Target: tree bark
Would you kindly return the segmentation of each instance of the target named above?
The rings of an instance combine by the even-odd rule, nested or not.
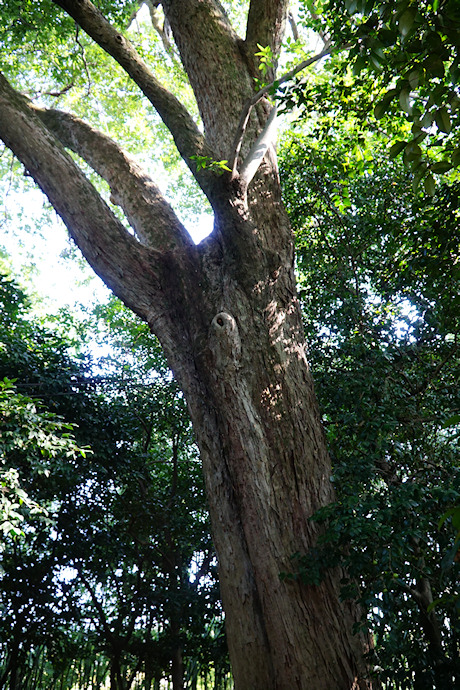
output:
[[[255,0],[250,7],[246,43],[234,33],[219,4],[213,0],[164,0],[163,5],[198,103],[204,126],[203,137],[185,111],[141,65],[131,45],[109,26],[88,0],[58,0],[59,4],[106,50],[124,67],[167,122],[181,153],[213,207],[216,223],[211,237],[195,248],[151,181],[130,168],[118,149],[94,130],[84,132],[80,122],[62,114],[40,111],[14,92],[3,77],[0,81],[0,135],[48,196],[91,265],[120,298],[150,325],[162,344],[171,367],[187,399],[203,463],[233,672],[237,690],[346,690],[375,687],[367,677],[363,656],[368,640],[351,632],[359,614],[353,605],[339,601],[340,573],[330,573],[319,586],[306,586],[295,580],[281,579],[280,574],[292,572],[292,554],[306,552],[318,539],[318,528],[309,519],[316,510],[333,499],[330,478],[331,469],[306,356],[301,315],[295,287],[293,236],[282,204],[274,151],[269,151],[249,188],[242,178],[197,167],[195,156],[209,150],[214,160],[229,159],[243,106],[253,93],[254,45],[268,40],[276,58],[281,40],[287,3],[280,0]],[[126,231],[63,148],[72,148],[117,189],[117,199],[135,230],[135,238]],[[271,107],[267,102],[252,112],[241,151],[244,158],[264,126]],[[165,230],[171,226],[171,241]]]

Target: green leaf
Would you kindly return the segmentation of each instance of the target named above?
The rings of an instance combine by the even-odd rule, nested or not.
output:
[[[430,127],[433,121],[433,117],[431,113],[430,112],[426,112],[420,122],[420,123],[423,128],[426,128]]]
[[[441,562],[441,571],[444,572],[449,570],[457,556],[460,544],[458,540],[456,540],[450,549],[448,549],[443,558]]]
[[[389,151],[389,155],[390,159],[393,159],[403,151],[407,145],[407,141],[396,141],[391,147]]]
[[[424,180],[424,186],[425,190],[428,195],[433,196],[435,192],[436,187],[435,182],[433,175],[429,174]]]
[[[450,117],[447,111],[446,107],[441,107],[436,111],[435,116],[435,121],[438,127],[441,131],[446,133],[450,133],[452,125]]]
[[[399,19],[398,23],[398,27],[400,32],[403,37],[407,36],[413,26],[416,15],[416,9],[413,7],[409,7],[402,15]]]
[[[460,164],[460,147],[458,147],[453,151],[452,156],[452,163],[453,167],[458,167]]]
[[[357,0],[346,0],[345,3],[346,8],[349,14],[352,15],[357,11],[358,4]]]
[[[374,117],[378,120],[382,118],[387,111],[390,105],[390,100],[386,99],[384,99],[384,100],[376,104],[376,105],[374,109]]]
[[[431,76],[436,77],[443,78],[445,71],[444,63],[440,56],[436,54],[431,54],[426,58],[424,62],[424,66]]]
[[[385,58],[376,52],[375,51],[371,51],[369,55],[369,59],[372,64],[378,71],[382,71],[384,67],[386,62]]]
[[[418,190],[420,185],[420,183],[423,178],[425,172],[424,170],[420,170],[413,176],[411,187],[415,194]]]
[[[447,172],[453,168],[452,163],[451,163],[447,161],[441,161],[432,165],[431,168],[432,172],[436,173],[437,174],[442,174]]]
[[[403,88],[405,89],[402,89],[399,95],[399,102],[402,109],[402,110],[408,114],[412,113],[411,112],[410,93],[409,89]]]
[[[422,152],[420,147],[415,141],[410,141],[405,150],[405,160],[409,161],[413,161],[421,157]]]
[[[353,65],[353,73],[355,76],[359,74],[367,65],[367,61],[365,57],[363,56],[358,56]]]
[[[460,414],[456,414],[450,417],[443,423],[442,428],[448,428],[460,424]]]
[[[407,78],[412,89],[416,89],[418,87],[420,79],[422,75],[422,71],[419,69],[414,69],[408,74]]]

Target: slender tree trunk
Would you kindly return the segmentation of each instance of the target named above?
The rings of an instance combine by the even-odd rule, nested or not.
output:
[[[151,690],[152,684],[154,680],[154,673],[152,668],[146,660],[144,663],[144,690]]]
[[[110,670],[110,686],[111,690],[125,690],[126,684],[123,675],[121,667],[121,654],[115,651],[112,656]]]
[[[21,654],[20,656],[21,633],[17,634],[21,629],[20,623],[18,621],[16,628],[13,632],[12,636],[9,656],[5,678],[5,688],[8,679],[8,690],[17,690],[18,677],[18,673],[20,670],[20,662]],[[9,673],[9,681],[8,678],[8,671]]]
[[[184,669],[182,647],[178,644],[173,651],[171,664],[171,668],[172,684],[173,690],[184,690]]]

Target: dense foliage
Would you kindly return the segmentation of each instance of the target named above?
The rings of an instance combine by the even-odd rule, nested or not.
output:
[[[38,688],[97,687],[109,676],[112,689],[146,686],[172,674],[180,684],[185,676],[192,685],[213,667],[217,685],[224,681],[228,669],[216,588],[214,556],[204,502],[201,472],[183,399],[145,327],[127,328],[130,320],[117,304],[105,308],[105,322],[113,333],[111,357],[97,366],[87,358],[71,356],[67,341],[39,324],[30,312],[23,294],[11,280],[2,278],[0,376],[15,378],[15,384],[4,383],[0,394],[2,471],[3,520],[2,569],[0,580],[0,687]],[[139,354],[134,365],[117,350],[117,340]],[[123,333],[118,330],[121,317],[125,318]]]
[[[302,74],[285,91],[283,99],[291,108],[295,103],[306,109],[309,118],[315,115],[317,98],[327,89],[327,104],[321,103],[319,107],[333,116],[360,100],[361,106],[359,129],[364,133],[368,127],[386,132],[390,138],[389,154],[391,158],[401,154],[405,164],[413,173],[412,184],[416,189],[422,181],[426,191],[433,195],[435,175],[454,169],[460,165],[460,142],[459,138],[460,108],[459,82],[460,10],[456,0],[319,0],[315,3],[308,0],[302,4],[301,23],[317,32],[339,57],[332,60],[335,78],[329,79],[329,86],[314,83]],[[344,73],[348,75],[344,91],[342,83]],[[395,120],[402,123],[398,130],[394,129]]]
[[[388,688],[450,688],[458,677],[459,599],[459,541],[449,519],[440,524],[443,514],[460,503],[458,412],[460,408],[458,327],[460,275],[458,267],[460,184],[441,184],[434,198],[413,196],[409,173],[377,152],[361,175],[349,175],[345,161],[346,137],[329,148],[306,136],[285,144],[282,167],[285,197],[298,238],[298,269],[309,351],[333,461],[337,502],[321,511],[313,518],[328,525],[319,548],[310,554],[295,554],[299,577],[312,584],[319,581],[326,568],[341,565],[348,571],[343,583],[343,596],[358,597],[375,637],[374,662]]]

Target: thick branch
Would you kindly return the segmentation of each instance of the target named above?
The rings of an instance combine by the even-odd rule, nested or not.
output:
[[[130,224],[141,241],[145,244],[161,251],[178,247],[191,245],[191,239],[174,212],[152,180],[145,174],[135,161],[131,158],[112,140],[73,115],[56,110],[44,110],[36,108],[36,113],[45,124],[59,139],[63,145],[78,154],[108,183],[111,189],[111,200],[122,207]]]
[[[179,152],[186,162],[205,194],[209,196],[215,176],[212,171],[204,169],[198,170],[194,155],[213,157],[211,152],[192,117],[182,103],[157,80],[140,57],[130,42],[108,22],[90,0],[52,0],[64,9],[91,38],[106,52],[112,56],[135,82],[156,110],[171,133]]]
[[[247,51],[249,56],[253,56],[258,50],[258,43],[264,47],[269,46],[276,63],[280,51],[285,29],[289,0],[251,0],[248,15],[245,40]],[[276,67],[275,63],[272,71],[268,73],[270,79],[274,78]]]
[[[110,288],[134,311],[144,319],[152,318],[152,305],[159,305],[161,301],[155,257],[160,260],[159,253],[148,250],[135,239],[115,216],[60,143],[38,118],[33,107],[11,87],[5,78],[0,73],[0,137],[23,164],[47,197],[68,228],[71,235],[92,267]]]
[[[231,136],[244,103],[253,91],[253,77],[257,75],[249,69],[246,53],[241,40],[233,29],[218,0],[162,0],[163,8],[170,23],[176,45],[180,53],[182,64],[186,72],[195,95],[203,123],[207,141],[213,150],[215,155],[221,159],[226,158],[231,146]],[[255,119],[252,123],[254,134],[258,133],[260,125]]]

